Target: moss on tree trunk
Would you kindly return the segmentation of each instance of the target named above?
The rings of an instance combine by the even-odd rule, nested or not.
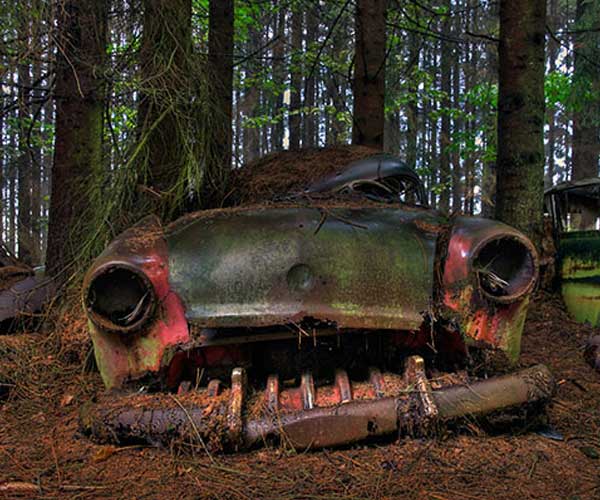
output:
[[[163,196],[163,204],[169,191],[173,189],[186,160],[186,116],[189,112],[191,95],[189,73],[189,60],[191,52],[191,0],[144,0],[143,32],[140,53],[140,86],[141,92],[138,113],[140,140],[143,150],[138,159],[138,168],[148,174],[147,183],[152,190]]]
[[[46,271],[53,276],[73,262],[81,245],[82,234],[90,208],[89,191],[96,174],[102,167],[102,135],[105,92],[103,82],[106,48],[108,4],[107,0],[66,0],[58,11],[58,27],[56,81],[54,96],[56,103],[55,150],[52,171],[52,183],[46,264]]]

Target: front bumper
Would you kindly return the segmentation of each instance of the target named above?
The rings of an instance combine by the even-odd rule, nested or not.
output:
[[[81,421],[83,430],[98,441],[115,443],[142,442],[167,444],[176,441],[200,444],[210,451],[234,451],[252,448],[270,442],[284,442],[296,448],[319,448],[353,443],[373,437],[394,434],[425,434],[439,424],[462,417],[480,415],[533,403],[544,403],[550,399],[555,389],[554,379],[546,367],[539,365],[511,374],[463,385],[452,385],[433,390],[425,374],[423,358],[413,356],[407,359],[403,377],[372,371],[368,382],[351,384],[343,371],[337,372],[334,385],[315,389],[310,373],[302,375],[300,387],[280,390],[278,379],[270,377],[264,391],[249,394],[244,370],[238,367],[232,371],[231,388],[223,390],[217,383],[202,391],[192,391],[176,395],[131,395],[116,397],[109,401],[88,406],[82,410]]]

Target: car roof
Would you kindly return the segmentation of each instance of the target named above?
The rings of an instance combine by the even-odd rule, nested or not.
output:
[[[415,182],[420,183],[420,179],[414,170],[409,167],[401,160],[395,156],[383,153],[374,155],[351,163],[333,174],[328,175],[323,177],[311,185],[306,192],[325,192],[330,191],[356,180],[380,180],[390,177],[405,177],[413,179]]]
[[[587,197],[600,197],[600,177],[591,177],[574,181],[568,181],[562,182],[546,190],[543,195],[547,196],[565,192],[571,192],[577,195]]]

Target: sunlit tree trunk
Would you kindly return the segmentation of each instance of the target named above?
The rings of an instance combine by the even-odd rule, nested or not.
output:
[[[547,169],[545,180],[545,188],[552,186],[555,169],[555,156],[557,135],[556,112],[553,108],[548,112],[548,124],[547,159],[546,161]],[[559,50],[559,44],[553,36],[549,36],[547,44],[547,57],[550,73],[556,71],[556,61]],[[548,21],[549,28],[554,34],[559,26],[558,11],[558,0],[550,0],[549,4]]]
[[[386,49],[386,0],[357,0],[356,5],[355,30],[355,60],[353,86],[353,94],[354,98],[352,144],[365,145],[383,149],[384,129],[385,71]]]
[[[273,70],[274,81],[277,87],[277,95],[275,101],[274,113],[278,118],[272,129],[272,142],[274,151],[278,151],[283,148],[284,126],[282,111],[284,102],[283,97],[283,91],[285,80],[285,66],[284,62],[286,43],[285,36],[286,10],[280,5],[277,19],[276,34],[277,40],[274,47],[273,52],[274,63]]]
[[[466,184],[466,188],[464,202],[464,212],[473,216],[475,204],[475,185],[476,181],[475,162],[474,152],[469,152],[466,157],[464,163],[464,167]],[[467,56],[465,63],[464,73],[465,81],[465,89],[471,89],[476,72],[476,64],[478,59],[476,56],[475,51],[471,51]],[[464,121],[465,132],[467,137],[471,137],[475,128],[474,106],[468,101],[465,104],[465,113],[472,118]],[[467,28],[471,31],[471,15],[467,19]]]
[[[546,0],[533,0],[526,2],[519,0],[500,0],[499,84],[496,216],[500,220],[516,227],[521,230],[536,242],[540,240],[542,228],[544,160],[544,80],[545,60],[544,56]]]

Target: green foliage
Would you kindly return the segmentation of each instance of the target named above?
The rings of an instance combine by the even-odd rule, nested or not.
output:
[[[562,106],[563,108],[568,105],[571,100],[572,88],[572,78],[567,74],[561,71],[554,71],[548,73],[545,78],[544,87],[545,85],[545,97],[547,110],[553,111]]]

